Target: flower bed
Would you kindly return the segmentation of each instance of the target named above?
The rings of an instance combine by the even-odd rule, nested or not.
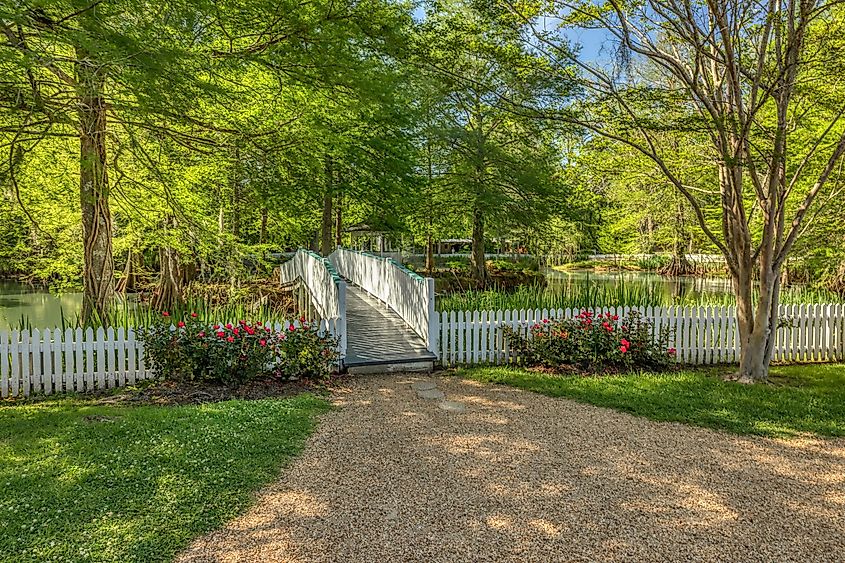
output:
[[[320,335],[317,327],[301,319],[298,327],[291,323],[285,330],[276,331],[261,323],[241,320],[236,323],[210,325],[199,319],[196,313],[174,323],[169,314],[164,312],[160,321],[139,332],[145,346],[145,358],[151,368],[162,378],[185,381],[214,381],[233,385],[263,377],[273,377],[291,379],[321,379],[328,376],[338,359],[336,339],[329,335]]]
[[[573,319],[545,319],[531,326],[516,329],[504,327],[505,336],[518,361],[525,365],[553,368],[572,367],[585,371],[648,369],[665,368],[674,362],[675,349],[668,346],[671,334],[667,329],[662,329],[655,336],[654,325],[633,312],[623,319],[609,313],[597,315],[588,310],[583,310]]]

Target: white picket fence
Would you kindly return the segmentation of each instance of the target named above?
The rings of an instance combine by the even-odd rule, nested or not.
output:
[[[610,313],[625,317],[634,309],[644,318],[653,322],[655,334],[667,327],[671,333],[670,346],[675,348],[677,361],[686,364],[712,364],[737,362],[739,352],[736,321],[736,307],[611,307],[592,310],[596,315]],[[465,364],[502,364],[514,360],[500,327],[524,328],[546,319],[571,318],[580,313],[580,309],[536,310],[454,312],[440,312],[438,325],[437,354],[444,367]],[[781,305],[780,310],[780,323],[777,331],[773,360],[787,362],[820,362],[845,361],[845,304],[804,304],[800,305]]]
[[[1,398],[67,392],[82,392],[107,389],[134,383],[152,376],[144,364],[143,343],[137,340],[133,329],[69,329],[63,331],[58,329],[11,331],[0,332],[0,394]]]
[[[155,374],[145,366],[143,341],[138,340],[133,329],[80,329],[61,329],[0,331],[0,397],[4,398],[68,392],[88,392],[132,385],[141,380],[152,378]],[[338,318],[320,320],[319,332],[340,338],[344,325]],[[284,321],[270,326],[278,332],[292,324],[299,329],[299,321]]]

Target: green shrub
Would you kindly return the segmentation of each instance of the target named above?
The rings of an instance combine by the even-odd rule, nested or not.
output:
[[[609,313],[597,315],[588,310],[583,310],[574,319],[545,319],[531,326],[525,326],[515,330],[511,327],[504,327],[505,336],[520,362],[529,365],[556,368],[563,366],[573,366],[581,370],[594,371],[610,368],[629,370],[643,368],[653,369],[666,367],[674,361],[675,350],[668,346],[670,332],[664,328],[655,338],[653,324],[643,319],[634,311],[625,320]]]
[[[515,260],[498,258],[488,262],[490,268],[495,271],[504,272],[522,272],[526,271],[531,272],[535,272],[539,271],[539,264],[536,259],[528,258],[523,258]]]
[[[291,326],[277,332],[259,323],[249,323],[242,320],[235,324],[210,325],[199,319],[196,312],[174,324],[169,314],[164,312],[160,320],[138,331],[145,348],[145,359],[154,372],[166,379],[189,381],[212,381],[235,385],[257,378],[270,376],[317,379],[326,377],[337,360],[336,340],[329,336],[321,336],[313,326],[303,321],[300,327]]]

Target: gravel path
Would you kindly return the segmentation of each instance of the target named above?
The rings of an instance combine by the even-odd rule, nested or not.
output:
[[[186,562],[283,561],[393,562],[398,561],[576,561],[606,560],[697,561],[841,561],[845,556],[845,440],[776,440],[735,436],[677,424],[657,423],[617,412],[507,388],[448,378],[394,375],[359,378],[334,395],[339,408],[325,415],[303,453],[275,484],[262,491],[254,508],[222,529],[194,542],[179,560]],[[423,381],[433,381],[449,403],[437,397]]]

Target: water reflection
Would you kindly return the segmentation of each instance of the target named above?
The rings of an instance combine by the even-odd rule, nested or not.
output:
[[[13,281],[2,280],[0,284],[0,329],[19,328],[23,323],[34,328],[49,328],[62,326],[62,316],[70,323],[81,313],[82,303],[82,293],[75,293],[53,294],[43,287],[29,285]]]
[[[618,289],[623,286],[627,289],[635,291],[641,288],[647,292],[665,296],[667,302],[686,300],[693,300],[701,295],[724,296],[732,294],[733,290],[729,279],[716,277],[672,276],[665,276],[653,273],[632,272],[559,271],[547,268],[544,272],[550,289],[557,289],[571,291],[578,287],[591,286]]]

